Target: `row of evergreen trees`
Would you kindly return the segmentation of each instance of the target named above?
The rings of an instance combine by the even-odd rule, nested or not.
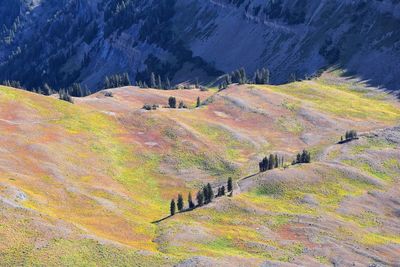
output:
[[[105,80],[104,81],[104,89],[115,88],[132,85],[131,84],[128,73],[124,73],[122,74],[117,74],[109,76],[106,76]]]
[[[193,201],[191,192],[189,192],[187,200],[188,202],[188,206],[186,210],[192,210],[196,208],[196,207],[200,207],[211,203],[214,198],[225,196],[226,194],[225,186],[219,187],[217,195],[214,195],[214,192],[210,183],[209,183],[196,193],[197,206]],[[185,211],[185,205],[184,200],[182,194],[178,194],[177,202],[175,202],[175,199],[172,199],[170,203],[170,214],[171,216],[175,215],[177,209],[180,212]],[[230,177],[227,182],[227,193],[230,193],[231,197],[233,193],[233,181]]]
[[[60,100],[61,99],[67,101],[72,102],[72,96],[75,97],[83,97],[87,96],[91,94],[90,90],[85,86],[83,88],[80,83],[75,83],[70,86],[66,88],[60,88],[58,91]],[[44,85],[40,87],[28,90],[29,91],[40,94],[48,96],[58,92],[52,88],[46,83],[44,83]],[[6,86],[27,90],[27,89],[24,88],[19,81],[11,81],[7,80],[2,83]]]
[[[169,108],[173,108],[174,109],[178,107],[180,109],[187,108],[187,105],[182,101],[179,102],[178,106],[177,107],[177,102],[176,98],[171,96],[168,100],[168,104]]]
[[[141,88],[148,88],[159,89],[168,90],[175,89],[171,84],[171,83],[168,77],[167,77],[165,81],[162,80],[161,76],[156,74],[152,72],[149,79],[149,86],[148,83],[145,81],[140,81],[140,80],[136,82],[136,85]]]
[[[259,168],[260,172],[265,172],[269,170],[271,170],[275,168],[283,167],[284,163],[284,158],[283,156],[279,157],[278,156],[277,154],[273,155],[274,154],[270,154],[269,157],[267,156],[261,161],[259,163]]]
[[[263,68],[261,70],[257,70],[255,74],[254,81],[255,84],[269,84],[270,82],[270,73],[269,69]]]
[[[240,69],[234,71],[230,74],[225,75],[223,81],[220,83],[219,88],[221,90],[226,89],[230,84],[234,83],[243,84],[247,83],[264,84],[269,84],[270,82],[270,72],[268,68],[257,69],[252,80],[247,78],[246,72],[244,68],[240,68]]]
[[[298,154],[297,155],[296,159],[292,162],[292,165],[304,163],[311,163],[311,156],[310,152],[306,151],[308,150],[303,150],[303,152]]]
[[[351,131],[346,131],[345,135],[345,139],[347,140],[350,140],[358,138],[358,135],[356,131],[354,130],[349,130]]]
[[[72,98],[70,94],[68,93],[69,92],[63,89],[62,88],[59,92],[59,99],[65,101],[72,103],[74,103]]]
[[[20,89],[24,89],[19,81],[9,80],[4,80],[2,84],[6,86]]]

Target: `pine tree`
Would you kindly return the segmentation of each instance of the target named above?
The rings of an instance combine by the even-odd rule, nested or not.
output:
[[[232,192],[233,190],[233,182],[231,177],[228,178],[227,186],[227,190],[228,192]]]
[[[221,189],[221,196],[224,196],[225,194],[225,186],[222,186]]]
[[[106,89],[111,88],[110,81],[108,76],[106,76],[104,83],[104,89]]]
[[[128,73],[124,73],[123,76],[123,85],[126,86],[130,86],[131,84],[129,77],[129,74]]]
[[[197,101],[196,106],[197,108],[200,107],[201,104],[200,97],[197,97]]]
[[[155,75],[152,71],[150,78],[150,86],[151,88],[155,88],[157,87],[156,84],[156,80]]]
[[[204,186],[203,188],[204,204],[208,204],[209,202],[209,195],[207,186]]]
[[[273,155],[271,154],[270,153],[269,160],[268,170],[272,170],[274,168],[275,164],[275,159]]]
[[[246,73],[244,68],[241,68],[239,71],[239,84],[245,84],[247,82],[247,78]]]
[[[189,209],[194,209],[195,208],[195,204],[193,202],[191,192],[189,192],[188,197],[188,201]]]
[[[168,101],[169,107],[172,108],[176,108],[176,98],[174,97],[170,97]]]
[[[157,86],[158,89],[162,89],[163,85],[162,87],[162,82],[161,77],[162,76],[158,75],[158,79]]]
[[[197,202],[198,204],[196,205],[201,206],[204,204],[204,193],[201,191],[199,191],[196,196]]]
[[[277,154],[275,156],[275,164],[274,168],[278,168],[279,166],[279,162]]]
[[[170,205],[170,214],[171,216],[175,215],[176,210],[176,206],[175,201],[176,200],[172,199]]]
[[[208,201],[209,203],[212,202],[212,201],[214,197],[214,193],[212,187],[210,183],[207,184],[208,197]]]
[[[183,198],[181,194],[178,194],[178,199],[177,206],[179,211],[182,211],[184,207],[184,202]]]
[[[169,90],[171,89],[171,84],[169,79],[167,76],[166,85],[166,89]]]
[[[302,159],[300,152],[299,154],[297,154],[296,162],[299,163],[301,163]]]
[[[269,69],[267,69],[263,68],[261,72],[261,77],[262,81],[261,79],[262,84],[269,84],[270,82],[270,73]]]
[[[53,91],[50,86],[46,83],[45,83],[43,87],[43,91],[44,95],[51,95]]]

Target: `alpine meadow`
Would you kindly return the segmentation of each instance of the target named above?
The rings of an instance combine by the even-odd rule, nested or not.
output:
[[[260,266],[264,267],[321,266],[400,266],[400,0],[87,0],[0,0],[0,266],[178,266]]]

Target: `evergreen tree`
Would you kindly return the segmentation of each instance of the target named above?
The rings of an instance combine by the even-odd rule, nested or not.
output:
[[[246,73],[244,68],[241,68],[239,71],[239,84],[245,84],[247,82],[247,78]]]
[[[228,192],[232,192],[233,190],[233,182],[231,177],[228,178],[227,186],[227,190]]]
[[[275,157],[271,154],[270,153],[269,160],[268,170],[272,170],[274,168],[275,164]]]
[[[303,151],[303,152],[298,154],[296,158],[293,162],[292,164],[295,165],[293,164],[310,163],[311,161],[311,155],[308,151],[304,150]]]
[[[172,199],[170,205],[170,214],[171,216],[175,215],[176,210],[176,206],[175,201],[176,200]]]
[[[43,94],[46,95],[51,95],[53,92],[52,88],[46,83],[45,83],[43,87]]]
[[[260,76],[261,74],[260,80],[261,84],[269,84],[270,82],[270,71],[268,69],[264,68],[261,71]]]
[[[200,107],[201,104],[200,97],[197,97],[196,107],[198,107],[196,108]]]
[[[204,203],[204,193],[201,191],[199,191],[196,196],[197,201],[198,205],[198,206],[202,206]]]
[[[166,88],[164,89],[170,90],[171,88],[171,84],[169,79],[167,76],[166,84]]]
[[[128,73],[124,73],[123,76],[123,82],[124,86],[130,86],[131,84],[129,77],[129,74]]]
[[[178,194],[178,198],[177,207],[179,211],[182,211],[184,207],[184,202],[183,198],[181,194]]]
[[[221,189],[221,196],[224,196],[225,194],[225,186],[222,186]]]
[[[104,89],[106,89],[111,88],[110,81],[108,76],[107,75],[104,81]]]
[[[209,195],[207,186],[204,186],[203,188],[204,204],[208,204],[209,202]]]
[[[232,84],[232,78],[228,73],[225,77],[225,84],[229,85]]]
[[[193,202],[191,192],[189,192],[188,197],[188,201],[189,209],[194,209],[195,208],[195,204]]]
[[[207,186],[208,198],[207,196],[208,202],[208,203],[212,202],[212,201],[214,197],[214,193],[212,187],[210,183],[208,183]]]
[[[176,108],[176,98],[174,97],[170,97],[168,101],[169,107],[172,108]]]
[[[150,78],[150,86],[151,88],[155,88],[157,87],[156,82],[155,74],[152,72]]]
[[[277,154],[275,154],[275,164],[274,168],[278,168],[279,166],[279,162]]]
[[[302,159],[300,152],[299,154],[297,154],[296,162],[299,163],[301,163]]]
[[[162,76],[158,75],[158,79],[157,86],[158,89],[162,89],[163,88],[162,83],[161,77]]]

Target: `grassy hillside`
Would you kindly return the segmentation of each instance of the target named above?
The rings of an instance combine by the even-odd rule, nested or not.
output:
[[[397,177],[400,172],[399,143],[395,131],[378,131],[398,124],[400,119],[399,104],[388,95],[330,73],[318,79],[281,86],[232,86],[222,92],[191,90],[165,91],[127,87],[113,90],[114,97],[105,97],[103,92],[81,99],[76,99],[74,104],[5,87],[0,87],[0,127],[1,131],[0,176],[0,236],[0,261],[8,265],[98,266],[117,265],[172,265],[178,263],[189,265],[205,262],[215,265],[229,263],[257,265],[267,260],[298,263],[328,264],[338,260],[347,265],[351,259],[360,264],[374,262],[393,263],[399,251],[398,204],[389,200],[399,196],[393,189],[398,183]],[[196,192],[203,184],[210,182],[216,186],[225,182],[229,176],[238,181],[233,198],[220,199],[206,207],[168,219],[157,224],[150,223],[169,215],[169,201],[180,193]],[[305,148],[311,150],[315,162],[309,165],[277,170],[245,180],[239,178],[258,172],[258,159],[270,153],[278,153],[291,162],[295,154]],[[169,95],[185,102],[191,108],[182,110],[161,108],[155,111],[145,111],[141,109],[144,104],[166,105]],[[341,146],[332,145],[349,129],[355,129],[364,134],[359,141]],[[205,104],[201,108],[194,108],[198,96]],[[374,130],[376,135],[367,135]]]

